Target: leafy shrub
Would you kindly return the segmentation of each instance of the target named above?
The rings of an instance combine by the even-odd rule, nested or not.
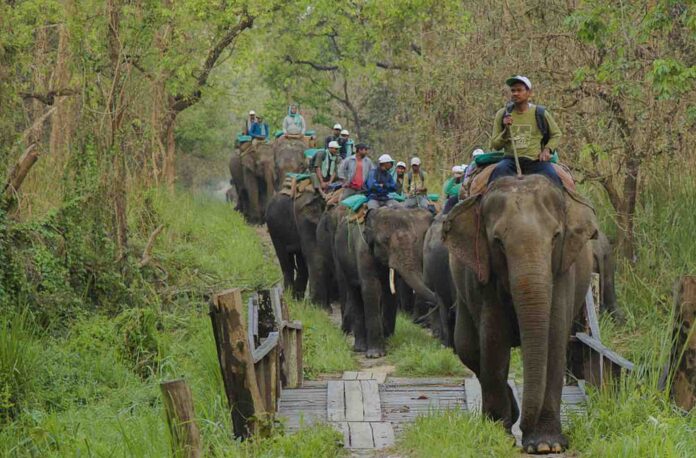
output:
[[[161,358],[161,348],[158,329],[161,325],[157,314],[151,308],[134,308],[123,311],[115,320],[116,329],[120,340],[118,349],[122,358],[131,364],[134,372],[143,378],[147,378],[153,373],[157,372]]]
[[[27,313],[13,314],[9,319],[0,324],[0,425],[12,420],[28,403],[33,392],[39,368],[39,345],[30,327],[30,321]]]

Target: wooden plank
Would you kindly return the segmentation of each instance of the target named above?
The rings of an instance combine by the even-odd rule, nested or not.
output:
[[[369,449],[374,448],[374,442],[370,423],[366,422],[348,422],[350,433],[350,449]]]
[[[300,327],[300,329],[296,329],[293,333],[295,336],[295,341],[296,365],[295,370],[296,372],[297,382],[296,386],[299,387],[303,386],[303,335],[303,331]]]
[[[293,330],[286,328],[284,331],[285,335],[284,344],[284,351],[286,372],[285,376],[286,380],[286,386],[289,388],[294,388],[300,385],[297,375],[297,344],[296,340],[297,338],[296,334]]]
[[[373,437],[374,445],[375,449],[380,449],[392,446],[395,442],[393,426],[390,422],[372,422],[371,425]]]
[[[330,423],[335,428],[341,433],[343,434],[343,442],[344,448],[350,448],[351,444],[350,443],[350,432],[349,427],[347,422],[344,421],[340,422]]]
[[[595,306],[591,287],[589,287],[587,293],[586,292],[585,305],[586,316],[588,323],[590,332],[593,337],[600,340],[600,330],[598,321],[596,308]]]
[[[363,403],[364,421],[381,421],[381,407],[378,384],[375,380],[361,380],[360,382],[362,391]]]
[[[383,384],[386,382],[387,374],[386,372],[376,372],[378,373],[373,373],[373,377],[376,381],[377,379],[378,384]]]
[[[326,403],[327,407],[327,419],[332,422],[345,421],[346,417],[345,412],[345,404],[344,381],[329,381],[327,388],[327,399]]]
[[[343,374],[342,379],[345,380],[356,380],[357,378],[358,373],[354,371],[345,371]]]
[[[269,335],[260,346],[252,351],[252,355],[254,363],[258,363],[275,348],[278,346],[279,336],[278,332],[271,332]]]
[[[344,382],[345,395],[346,417],[346,421],[363,421],[364,416],[363,407],[363,400],[360,382],[355,380],[349,380]]]
[[[235,436],[240,437],[246,437],[258,431],[260,426],[256,419],[262,418],[265,411],[265,407],[259,389],[256,378],[249,339],[242,319],[244,306],[240,289],[234,289],[215,294],[212,299],[210,306],[210,314],[217,351],[225,388],[225,393],[229,404]]]
[[[481,410],[482,399],[481,388],[478,380],[474,377],[467,377],[465,380],[465,387],[466,399],[467,407],[470,412],[480,412]]]
[[[294,329],[303,329],[303,324],[299,321],[283,321],[283,327]]]
[[[367,372],[359,371],[356,378],[358,380],[369,380],[373,379],[373,377],[372,372]]]
[[[285,322],[282,317],[281,294],[280,288],[276,286],[276,287],[271,288],[271,302],[278,331],[282,329]]]
[[[631,371],[634,369],[634,364],[606,347],[597,339],[584,333],[575,333],[578,340],[615,364],[626,370]]]

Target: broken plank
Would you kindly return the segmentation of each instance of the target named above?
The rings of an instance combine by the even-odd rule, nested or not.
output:
[[[362,372],[358,372],[356,379],[359,380],[369,380],[373,379],[373,376],[372,372],[366,372],[360,371]]]
[[[381,406],[378,385],[375,380],[361,380],[360,382],[362,391],[363,403],[364,421],[381,421]]]
[[[345,399],[345,403],[346,421],[363,421],[364,417],[363,404],[363,399],[360,381],[354,380],[344,381]]]
[[[470,412],[480,412],[481,408],[482,400],[481,387],[477,378],[473,377],[469,377],[465,379],[465,388],[467,407]]]
[[[363,449],[374,448],[374,442],[370,423],[366,422],[347,422],[350,430],[350,448],[355,449]]]
[[[345,421],[346,418],[345,413],[345,406],[344,383],[343,381],[329,381],[327,387],[327,417],[329,421]]]
[[[394,431],[391,423],[387,422],[373,422],[371,424],[373,436],[374,446],[377,449],[385,448],[394,445],[395,440],[394,437]]]
[[[352,371],[345,371],[343,374],[342,379],[345,380],[356,380],[357,378],[358,372]]]

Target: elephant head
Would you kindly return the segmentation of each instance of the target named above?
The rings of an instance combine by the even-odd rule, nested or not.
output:
[[[524,369],[525,394],[523,410],[537,416],[544,398],[546,382],[551,305],[554,299],[554,280],[568,273],[581,252],[589,253],[588,241],[597,237],[597,223],[592,206],[578,195],[558,188],[542,175],[530,175],[520,179],[512,177],[496,180],[485,195],[473,196],[457,205],[449,214],[443,226],[443,239],[450,252],[450,264],[463,265],[475,273],[479,283],[483,285],[492,283],[511,296],[519,327]]]
[[[394,293],[393,281],[394,277],[393,272],[398,272],[401,277],[415,292],[417,296],[434,307],[438,302],[436,295],[425,284],[423,280],[423,248],[424,238],[432,219],[432,215],[427,210],[419,209],[403,209],[381,208],[369,212],[366,219],[364,236],[373,256],[378,263],[390,270],[390,285]]]
[[[287,173],[291,172],[296,173],[302,172],[305,167],[304,153],[306,146],[303,140],[299,139],[290,139],[281,137],[273,143],[274,158],[277,178],[278,181],[277,186],[281,185]]]

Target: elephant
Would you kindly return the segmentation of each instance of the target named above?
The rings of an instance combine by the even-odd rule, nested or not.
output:
[[[612,244],[606,235],[600,231],[597,239],[592,241],[593,259],[593,272],[600,274],[600,290],[601,294],[600,301],[600,311],[607,312],[613,317],[619,321],[624,321],[624,316],[622,310],[617,306],[615,287],[615,261]]]
[[[337,226],[334,242],[334,251],[337,261],[337,276],[339,283],[344,282],[346,289],[346,308],[349,312],[352,323],[351,327],[355,338],[354,350],[360,352],[365,351],[368,358],[385,356],[385,338],[394,333],[396,317],[396,306],[394,294],[394,272],[398,272],[419,297],[429,303],[436,304],[436,295],[422,283],[422,249],[424,237],[433,217],[427,210],[384,207],[367,211],[364,224],[355,223],[344,217]]]
[[[296,299],[303,299],[308,281],[308,267],[301,249],[301,242],[293,214],[294,206],[292,197],[282,193],[276,193],[270,200],[266,210],[265,217],[267,226],[283,275],[285,289],[290,289]]]
[[[294,201],[294,217],[300,241],[301,249],[309,270],[309,288],[311,300],[329,310],[331,299],[335,297],[333,293],[336,289],[333,274],[333,261],[330,255],[330,242],[326,245],[320,245],[317,235],[317,228],[326,206],[325,200],[319,192],[302,192]]]
[[[423,274],[425,284],[436,293],[440,300],[437,314],[431,322],[434,335],[438,336],[443,345],[453,348],[453,338],[455,319],[455,312],[454,308],[456,292],[449,266],[449,252],[442,240],[442,227],[446,215],[438,214],[426,234],[423,249]]]
[[[507,383],[511,346],[521,346],[524,384],[520,426],[523,433],[522,443],[524,451],[531,453],[562,452],[569,444],[561,429],[560,404],[566,365],[566,349],[572,327],[582,307],[589,286],[592,266],[591,240],[597,237],[598,228],[593,206],[578,195],[562,189],[540,174],[520,177],[502,177],[489,184],[486,194],[473,196],[455,206],[443,223],[443,240],[449,251],[449,262],[457,293],[454,345],[460,360],[476,374],[482,387],[482,411],[490,418],[501,421],[508,431],[521,413]]]
[[[306,169],[304,152],[307,148],[305,142],[301,139],[279,137],[273,144],[273,151],[277,181],[276,184],[276,189],[280,189],[287,173],[299,173]]]
[[[316,232],[316,238],[317,244],[321,258],[321,267],[324,273],[324,278],[322,281],[330,287],[328,296],[329,300],[337,299],[341,305],[341,313],[342,317],[341,328],[345,333],[351,333],[351,327],[350,314],[346,306],[346,292],[345,283],[338,281],[338,270],[337,259],[334,251],[334,241],[336,230],[340,221],[347,214],[348,208],[342,205],[336,205],[336,206],[326,209],[322,215],[317,225]]]
[[[277,175],[273,147],[269,144],[255,140],[254,141],[241,144],[239,148],[232,156],[230,162],[230,172],[239,196],[238,208],[250,222],[260,224],[264,223],[264,212],[268,201],[275,191],[277,186]]]

